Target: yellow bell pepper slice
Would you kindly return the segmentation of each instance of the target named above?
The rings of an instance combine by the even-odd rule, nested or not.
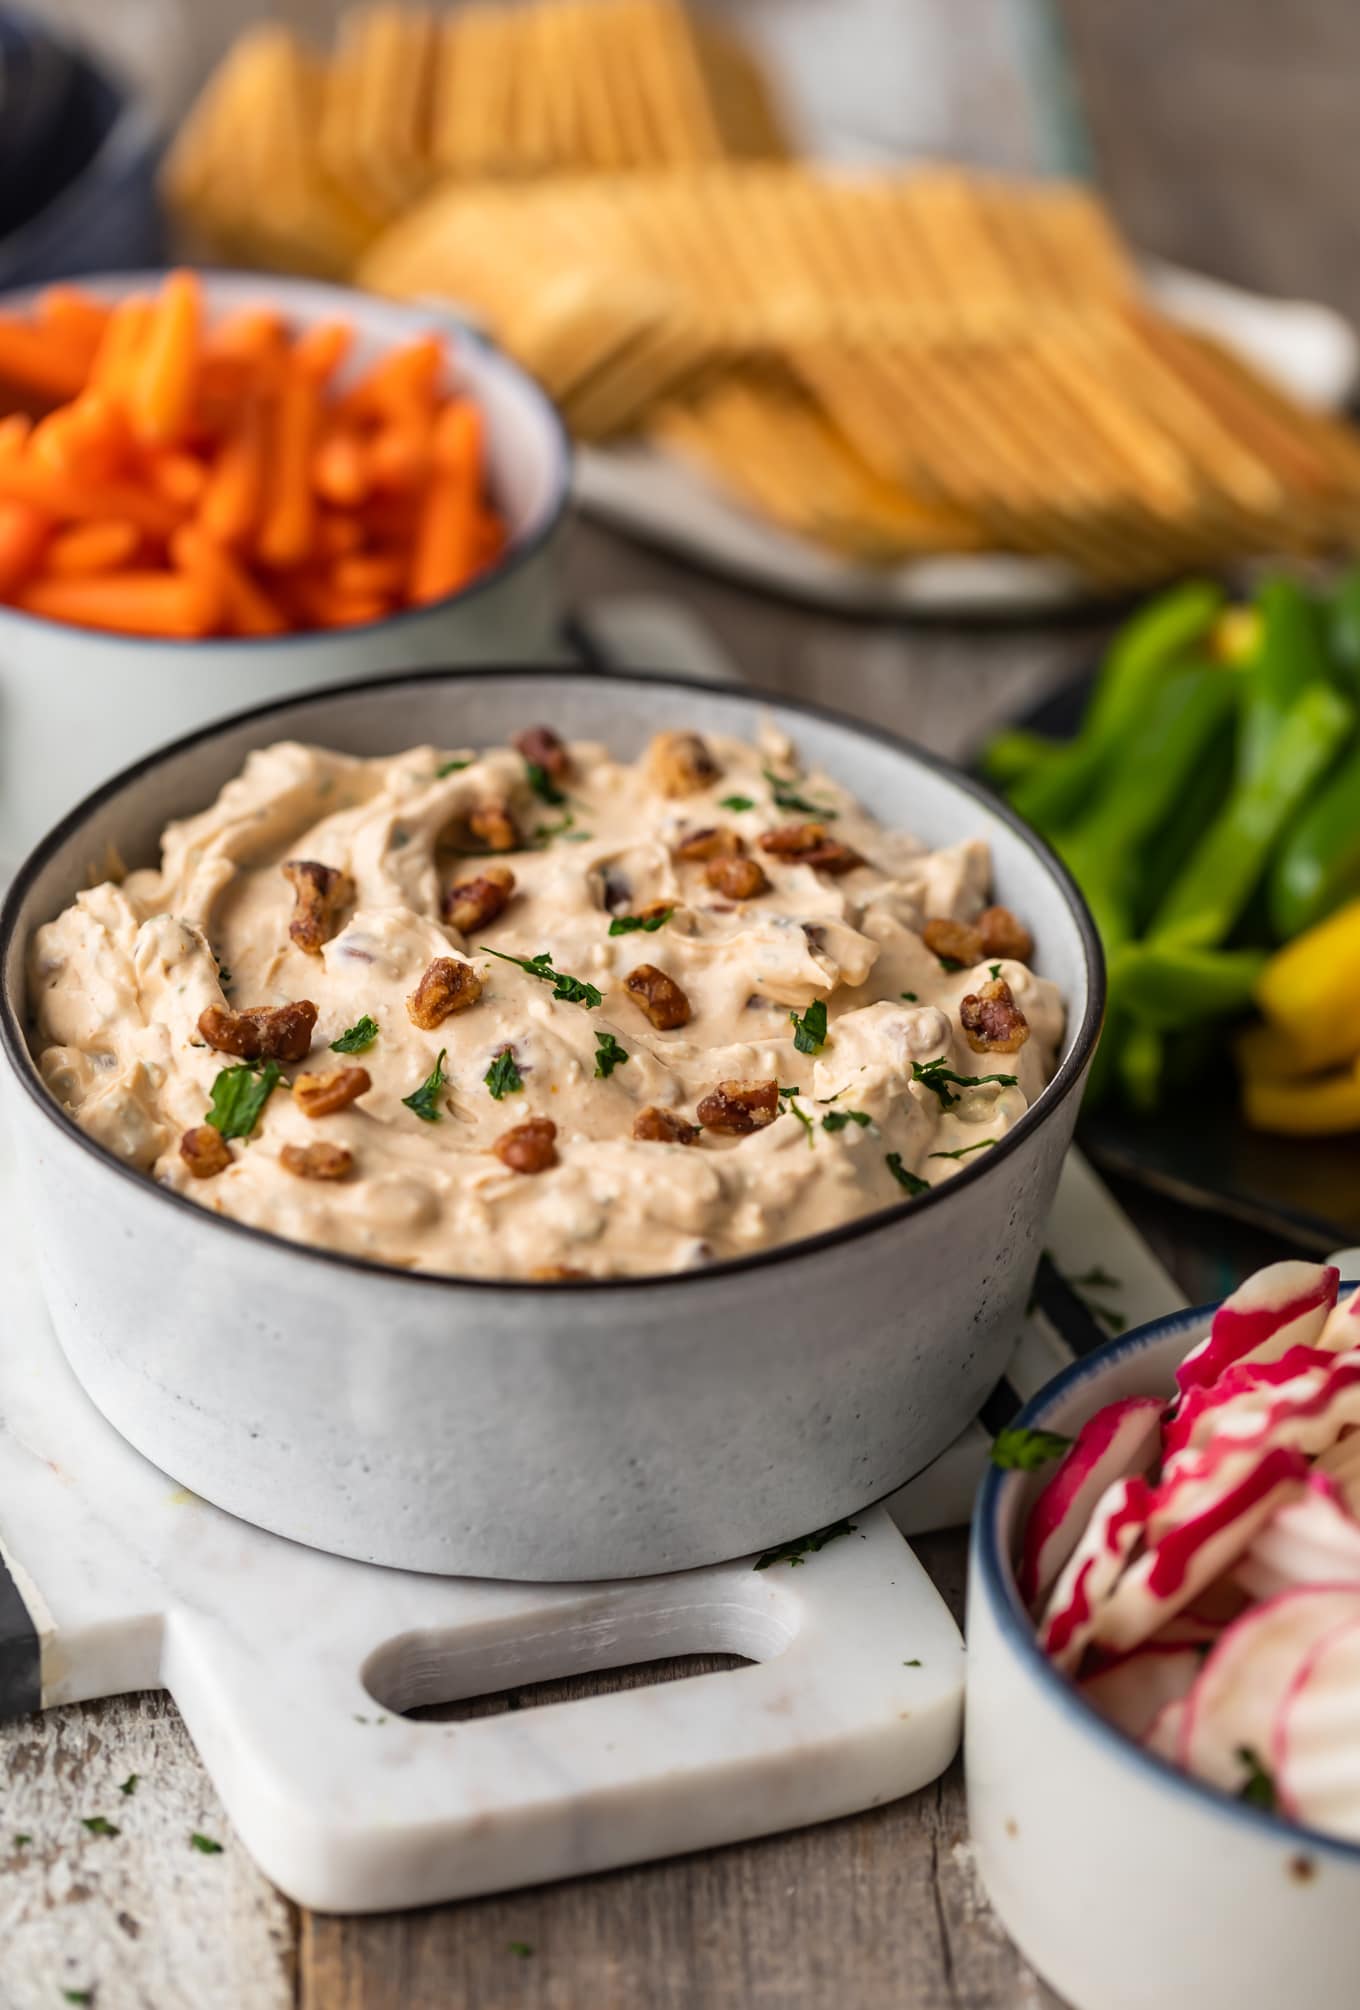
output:
[[[1283,947],[1266,965],[1256,987],[1257,1001],[1269,1021],[1306,1051],[1311,1067],[1326,1066],[1352,1057],[1360,1048],[1360,902],[1349,903]]]
[[[1245,1119],[1255,1129],[1292,1136],[1325,1136],[1360,1130],[1360,1066],[1308,1081],[1288,1081],[1248,1077],[1244,1082],[1243,1097]]]
[[[1234,1050],[1240,1072],[1247,1078],[1279,1082],[1290,1082],[1324,1073],[1349,1057],[1336,1054],[1337,1036],[1334,1031],[1319,1049],[1310,1042],[1285,1032],[1276,1025],[1255,1022],[1238,1035],[1234,1042]],[[1360,1034],[1356,1034],[1352,1043],[1360,1047]]]

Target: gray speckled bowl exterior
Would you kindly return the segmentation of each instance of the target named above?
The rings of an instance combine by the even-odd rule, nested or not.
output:
[[[977,785],[915,749],[829,713],[673,679],[504,671],[421,674],[304,697],[244,714],[164,750],[113,780],[69,815],[21,867],[0,915],[0,1048],[49,1304],[65,1352],[95,1402],[132,1443],[182,1483],[246,1519],[311,1545],[386,1564],[445,1573],[546,1580],[608,1578],[692,1567],[789,1539],[863,1507],[921,1470],[966,1423],[1002,1372],[1023,1306],[1099,1026],[1104,984],[1098,941],[1078,894],[1055,860]],[[253,748],[290,736],[370,755],[422,742],[495,744],[535,717],[631,756],[663,725],[751,735],[770,714],[882,819],[940,845],[980,834],[993,846],[996,892],[1033,927],[1039,969],[1059,983],[1070,1008],[1065,1048],[1053,1085],[1002,1144],[932,1194],[796,1245],[679,1276],[578,1285],[454,1281],[323,1254],[216,1216],[121,1166],[88,1141],[41,1085],[25,1042],[24,954],[33,929],[62,909],[111,843],[129,863],[154,860],[163,824],[207,803]]]

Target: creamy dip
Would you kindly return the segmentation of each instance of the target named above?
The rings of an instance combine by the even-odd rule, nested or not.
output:
[[[935,850],[874,822],[830,776],[801,770],[791,743],[770,730],[759,745],[664,735],[634,763],[536,731],[518,749],[415,749],[367,761],[293,742],[258,750],[206,811],[166,829],[161,866],[93,887],[35,937],[29,972],[43,1078],[85,1131],[118,1158],[218,1213],[301,1242],[418,1270],[491,1277],[614,1276],[684,1270],[783,1244],[898,1203],[987,1154],[1050,1080],[1065,1015],[1055,986],[1031,972],[1011,916],[987,909],[990,857],[981,841]],[[268,1081],[241,1011],[314,1004],[307,1058],[285,1058],[250,1136],[210,1134],[208,1110]],[[514,876],[500,912],[464,933],[447,916],[450,889],[494,867]],[[297,1080],[364,1069],[332,1092]]]

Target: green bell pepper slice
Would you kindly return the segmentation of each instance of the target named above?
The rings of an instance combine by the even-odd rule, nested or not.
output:
[[[1272,863],[1268,893],[1271,926],[1282,943],[1313,926],[1345,902],[1360,895],[1360,748],[1359,744],[1349,752],[1287,834]]]
[[[1255,599],[1261,618],[1261,634],[1257,650],[1246,666],[1246,688],[1238,750],[1238,776],[1247,783],[1259,776],[1271,758],[1275,743],[1294,704],[1311,685],[1330,683],[1331,669],[1319,603],[1292,579],[1280,577],[1264,580]]]

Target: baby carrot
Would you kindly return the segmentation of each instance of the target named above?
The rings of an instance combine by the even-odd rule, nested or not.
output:
[[[172,443],[182,438],[192,407],[200,344],[201,292],[197,276],[184,270],[172,272],[164,282],[152,309],[141,352],[131,372],[130,397],[133,418],[141,438],[154,443]]]
[[[268,564],[283,567],[299,564],[308,554],[313,534],[315,511],[311,485],[311,461],[319,412],[319,392],[316,381],[292,358],[284,370],[275,419],[275,435],[263,517],[257,541],[258,556]]]
[[[223,358],[243,359],[258,364],[279,356],[285,345],[285,331],[281,316],[274,310],[262,307],[250,307],[236,310],[224,317],[204,338],[204,357],[209,363]]]
[[[62,336],[7,315],[0,317],[0,377],[22,390],[57,402],[77,395],[85,383],[89,363],[81,351]]]
[[[0,419],[0,460],[11,460],[18,457],[24,449],[32,433],[32,420],[26,413],[14,412]]]
[[[323,509],[319,514],[316,529],[316,544],[319,552],[330,557],[344,556],[357,550],[364,540],[363,524],[356,516]]]
[[[129,296],[112,311],[89,370],[88,388],[101,390],[120,400],[126,401],[131,373],[136,362],[152,311],[151,301],[143,296]]]
[[[481,470],[481,418],[478,409],[464,398],[447,403],[436,424],[434,441],[435,465],[422,508],[410,573],[409,599],[423,605],[451,593],[476,570]]]
[[[0,500],[0,597],[12,594],[37,567],[50,531],[50,520],[31,505],[23,502]]]
[[[318,495],[324,500],[342,507],[361,502],[369,490],[369,476],[364,449],[352,429],[336,427],[324,434],[313,457],[312,480]]]
[[[122,518],[90,520],[57,533],[47,547],[43,560],[43,573],[49,577],[70,577],[113,571],[126,564],[140,546],[141,536],[135,525]]]
[[[367,554],[354,554],[337,559],[329,573],[329,582],[340,597],[370,598],[399,596],[405,582],[406,566],[399,555]]]
[[[125,517],[141,531],[153,538],[166,538],[180,522],[180,512],[160,496],[130,481],[91,482],[51,471],[28,457],[0,460],[0,497],[26,502],[59,520],[84,521],[94,518]]]
[[[46,416],[33,430],[29,451],[36,462],[57,472],[99,482],[122,473],[131,449],[129,429],[121,407],[104,391],[92,389]]]
[[[318,384],[325,384],[342,365],[352,346],[354,335],[353,327],[346,322],[333,321],[314,324],[299,336],[293,347],[293,360],[311,375]]]
[[[396,491],[417,489],[429,473],[431,446],[428,424],[419,420],[413,421],[394,421],[379,428],[368,442],[365,457],[366,472],[370,485],[377,490]]]
[[[250,577],[233,556],[198,529],[186,525],[171,540],[171,555],[178,570],[190,579],[199,582],[210,595],[221,601],[228,629],[241,636],[273,635],[286,631],[289,625],[282,611]]]
[[[199,581],[166,572],[130,571],[88,577],[40,578],[19,589],[15,603],[27,612],[60,622],[118,632],[187,639],[209,635],[220,622],[222,606]]]
[[[217,452],[198,511],[198,524],[219,543],[237,545],[250,537],[256,527],[263,501],[265,484],[266,420],[262,401],[250,398],[242,406],[237,424]]]
[[[54,285],[44,290],[37,299],[35,317],[41,326],[52,330],[82,353],[88,366],[95,356],[110,318],[110,307],[74,285]]]
[[[376,362],[346,393],[340,402],[345,417],[404,416],[421,409],[428,412],[434,401],[445,359],[445,345],[442,338],[430,333],[398,348]]]
[[[147,474],[156,490],[170,501],[188,510],[194,508],[203,499],[210,475],[203,462],[191,453],[167,449],[147,454],[145,465]]]

